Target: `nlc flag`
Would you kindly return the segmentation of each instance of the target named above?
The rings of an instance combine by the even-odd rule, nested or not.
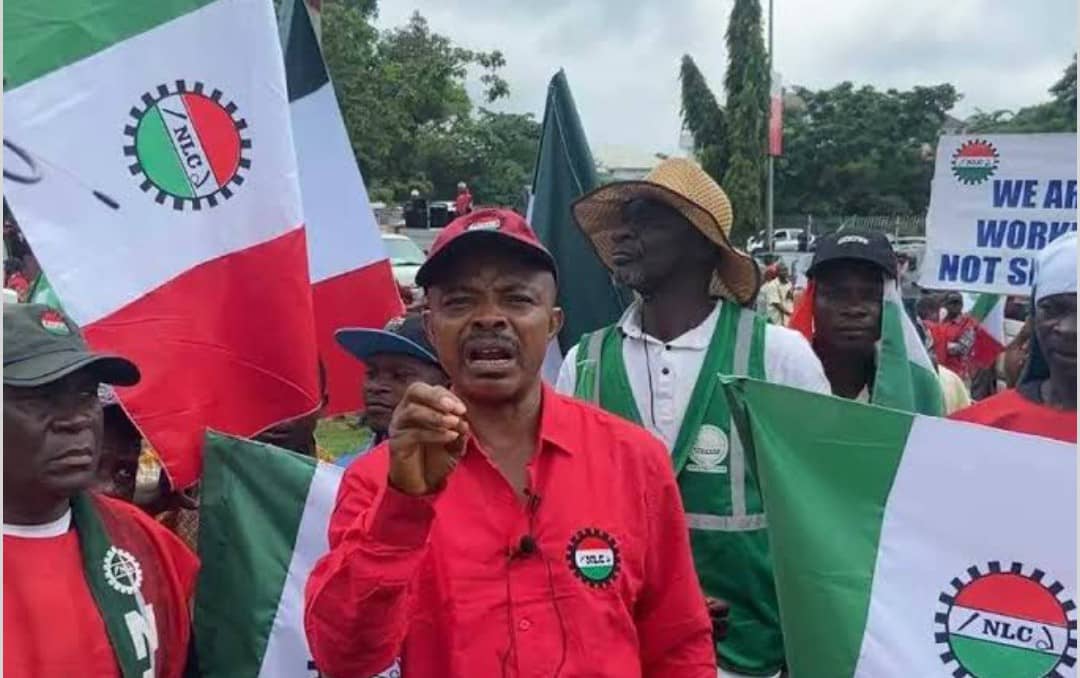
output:
[[[326,67],[304,0],[287,0],[283,4],[280,19],[292,123],[307,234],[317,343],[326,368],[329,399],[327,415],[358,410],[361,406],[362,365],[335,343],[334,332],[344,327],[382,328],[390,318],[403,312],[400,296]]]
[[[304,588],[312,566],[328,551],[328,526],[344,469],[278,448],[211,432],[206,436],[204,481],[201,488],[199,550],[202,562],[195,602],[195,639],[201,675],[207,678],[255,677],[264,678],[303,678],[316,676],[303,626]],[[389,678],[401,678],[397,663],[380,675]]]
[[[96,349],[120,353],[136,361],[144,375],[138,387],[118,392],[123,405],[160,454],[175,485],[184,487],[198,478],[203,429],[210,427],[244,436],[317,407],[317,362],[307,256],[281,49],[271,0],[158,0],[142,2],[9,0],[4,7],[5,139],[25,151],[41,181],[28,184],[5,180],[6,197],[64,306]]]
[[[982,678],[1074,676],[1076,656],[1076,445],[920,415],[914,415],[749,380],[737,380],[726,385],[742,430],[746,431],[764,497],[786,655],[791,675],[802,678],[978,676]]]

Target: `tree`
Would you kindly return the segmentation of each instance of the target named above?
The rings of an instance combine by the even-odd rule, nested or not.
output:
[[[502,202],[520,192],[527,178],[512,193],[507,186],[528,174],[539,133],[538,125],[522,116],[475,111],[464,86],[471,68],[480,68],[485,100],[490,103],[509,94],[508,85],[498,72],[506,63],[501,51],[481,52],[459,48],[447,37],[434,33],[420,13],[414,13],[407,24],[380,34],[370,23],[377,7],[372,0],[337,0],[323,4],[323,47],[349,134],[373,200],[390,201],[403,200],[413,188],[433,196],[453,196],[453,186],[462,179],[471,183],[479,203]],[[532,149],[526,154],[520,149],[523,135],[533,134]]]
[[[741,241],[761,228],[764,222],[763,211],[767,122],[770,83],[767,58],[762,32],[761,6],[758,0],[735,0],[727,30],[729,62],[725,82],[727,93],[727,133],[728,163],[722,184],[731,200],[734,214],[733,239]]]
[[[966,130],[973,133],[1029,133],[1052,132],[1077,132],[1077,62],[1075,53],[1072,62],[1067,66],[1059,80],[1048,89],[1052,97],[1051,101],[1019,109],[1015,114],[1007,110],[999,110],[988,113],[978,109],[966,122]]]
[[[922,86],[906,91],[888,90],[883,92],[869,86],[857,88],[849,81],[830,89],[814,91],[795,86],[793,93],[802,104],[796,108],[789,108],[784,120],[785,154],[777,163],[777,213],[808,213],[825,216],[862,215],[907,215],[924,213],[928,204],[933,155],[925,150],[935,146],[947,113],[960,98],[952,85]]]
[[[719,182],[724,179],[728,161],[726,120],[724,112],[691,56],[683,55],[680,72],[681,92],[681,113],[685,127],[691,132],[694,142],[694,152],[703,169]]]
[[[540,125],[531,114],[496,113],[482,108],[474,115],[458,119],[449,129],[426,129],[419,143],[421,155],[419,159],[431,183],[431,190],[434,195],[453,195],[457,181],[465,180],[481,203],[524,208],[521,198],[530,181],[540,133]]]

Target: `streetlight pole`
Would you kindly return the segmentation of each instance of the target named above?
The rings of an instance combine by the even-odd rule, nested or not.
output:
[[[766,242],[770,253],[774,248],[774,157],[767,143],[767,177],[766,200]],[[769,0],[768,5],[768,61],[770,92],[769,90],[770,103],[769,110],[771,119],[772,111],[772,99],[773,79],[775,75],[774,66],[774,19],[773,0]]]

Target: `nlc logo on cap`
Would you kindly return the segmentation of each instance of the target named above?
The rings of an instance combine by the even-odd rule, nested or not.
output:
[[[501,227],[501,221],[497,219],[486,219],[469,224],[465,229],[469,231],[498,231]]]
[[[54,310],[48,310],[43,312],[40,318],[41,325],[48,333],[58,336],[67,336],[71,335],[71,330],[60,313]]]

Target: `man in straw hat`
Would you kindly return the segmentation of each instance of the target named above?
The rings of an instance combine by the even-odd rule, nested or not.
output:
[[[1077,441],[1077,372],[1076,367],[1077,333],[1076,301],[1077,293],[1077,235],[1071,234],[1054,240],[1039,255],[1033,294],[1033,335],[1029,344],[1029,357],[1018,387],[1001,392],[957,413],[953,418],[1017,432],[1043,436],[1073,443]]]
[[[409,386],[391,418],[389,441],[350,466],[343,477],[329,531],[330,552],[318,562],[306,584],[306,630],[317,667],[330,676],[371,676],[400,656],[402,675],[427,677],[574,676],[714,678],[715,662],[703,597],[695,579],[689,539],[676,484],[662,445],[641,428],[548,389],[539,376],[547,346],[561,329],[554,260],[520,216],[508,210],[484,209],[455,220],[436,238],[429,258],[416,275],[430,302],[423,323],[453,388],[416,382]]]
[[[715,624],[720,627],[727,602],[730,606],[728,634],[717,646],[724,674],[768,675],[780,671],[784,656],[758,481],[731,426],[728,405],[715,374],[741,374],[827,394],[830,388],[819,360],[803,336],[767,322],[744,306],[753,302],[760,278],[756,264],[728,240],[733,215],[726,193],[697,165],[681,158],[662,162],[642,181],[610,183],[579,199],[571,208],[576,221],[614,276],[639,294],[618,324],[587,334],[568,354],[559,376],[558,387],[648,428],[664,442],[671,454],[689,524],[697,571]]]

